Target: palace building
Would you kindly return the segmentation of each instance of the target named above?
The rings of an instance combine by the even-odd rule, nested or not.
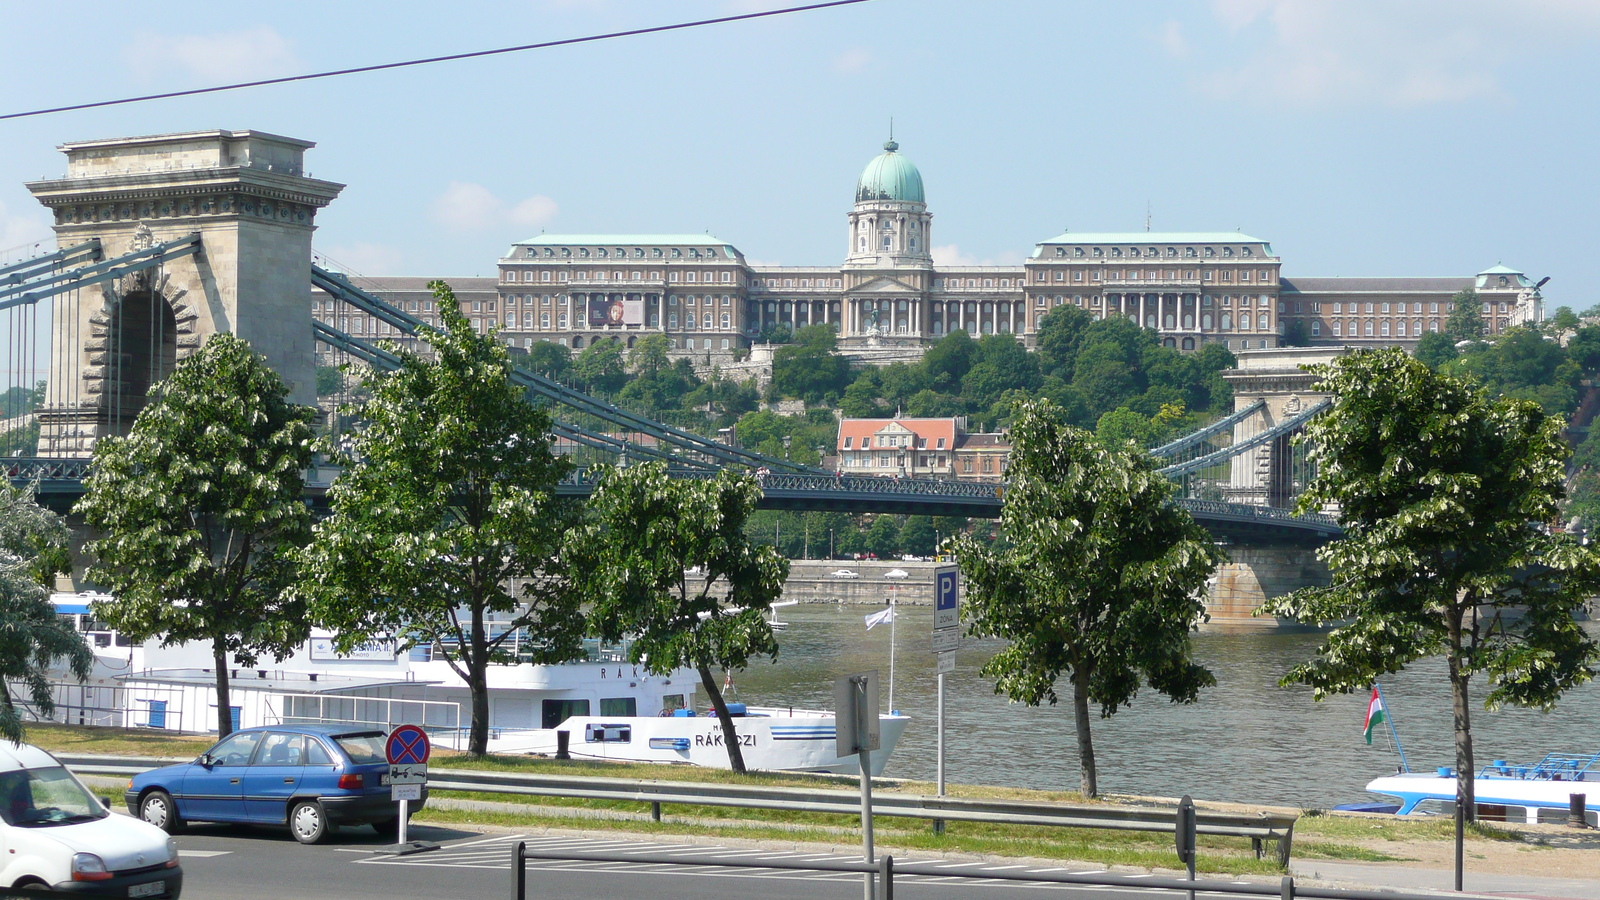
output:
[[[644,334],[666,334],[676,354],[725,363],[775,326],[830,325],[838,331],[841,351],[872,363],[917,357],[921,350],[957,328],[976,336],[1009,333],[1030,344],[1044,316],[1057,306],[1074,305],[1099,318],[1120,314],[1156,331],[1165,345],[1186,351],[1213,341],[1235,350],[1277,347],[1291,341],[1313,345],[1412,346],[1425,332],[1442,330],[1457,291],[1476,289],[1490,334],[1544,318],[1540,284],[1501,264],[1470,277],[1286,277],[1269,241],[1237,232],[1066,233],[1038,242],[1027,260],[1019,266],[940,266],[932,258],[932,223],[921,174],[891,139],[861,173],[847,217],[844,262],[836,266],[751,265],[734,245],[707,235],[657,234],[540,235],[514,244],[499,261],[496,279],[450,279],[478,328],[496,327],[512,347],[553,340],[576,350],[610,337],[632,346]],[[426,279],[377,277],[361,280],[363,287],[427,314]],[[352,335],[374,334],[372,322],[351,321]]]

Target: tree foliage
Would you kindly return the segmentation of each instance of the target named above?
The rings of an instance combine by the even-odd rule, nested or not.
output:
[[[488,666],[508,659],[503,646],[522,628],[529,632],[523,661],[554,663],[579,657],[584,626],[577,592],[558,550],[579,509],[554,493],[571,464],[551,454],[550,414],[530,404],[511,380],[508,353],[493,337],[475,334],[446,283],[432,282],[443,330],[421,335],[431,352],[427,358],[393,346],[402,367],[366,377],[371,397],[361,410],[364,427],[331,453],[346,468],[330,489],[331,516],[316,526],[314,540],[303,555],[302,592],[312,599],[313,619],[334,632],[337,649],[346,652],[371,638],[394,636],[410,643],[431,644],[470,689],[472,709],[469,753],[486,753],[489,721]],[[490,632],[489,613],[510,614],[496,621],[502,630]]]
[[[51,580],[69,566],[69,531],[61,518],[36,504],[33,488],[17,489],[7,481],[0,481],[0,739],[19,743],[24,735],[23,720],[12,692],[19,689],[38,713],[47,717],[55,711],[50,681],[59,663],[81,681],[87,679],[94,658],[80,634],[58,617],[49,597]]]
[[[631,661],[660,676],[685,666],[695,669],[720,721],[732,769],[746,770],[733,723],[712,668],[739,669],[755,656],[777,657],[778,646],[765,614],[782,593],[789,565],[773,548],[754,544],[743,529],[762,492],[754,478],[726,471],[709,480],[670,479],[664,462],[605,470],[591,499],[589,519],[569,537],[567,552],[592,604],[592,629],[605,641],[631,637]],[[685,571],[698,567],[704,580],[696,587]]]
[[[969,536],[956,539],[955,551],[964,578],[970,633],[1011,641],[980,670],[996,680],[996,692],[1028,705],[1057,702],[1056,681],[1065,677],[1071,684],[1081,766],[1081,790],[1085,796],[1097,796],[1097,780],[1088,709],[1092,701],[1106,718],[1132,701],[1143,683],[1179,702],[1193,702],[1201,689],[1214,683],[1212,674],[1189,657],[1189,632],[1204,619],[1205,581],[1222,558],[1208,533],[1171,499],[1177,488],[1146,454],[1124,443],[1107,443],[1071,425],[1062,410],[1045,400],[1022,403],[1012,432],[1013,450],[1001,520],[1005,546],[989,548]]]
[[[1444,333],[1456,341],[1472,341],[1481,340],[1487,332],[1487,327],[1483,317],[1482,302],[1475,290],[1469,288],[1453,295],[1451,301],[1452,307],[1444,326]]]
[[[95,603],[95,615],[136,641],[159,637],[167,645],[209,640],[215,662],[219,735],[230,732],[229,659],[251,667],[264,652],[283,659],[309,636],[303,604],[290,589],[295,580],[293,554],[309,538],[309,513],[303,501],[303,471],[311,462],[313,410],[289,402],[283,381],[241,338],[223,333],[212,338],[156,386],[126,437],[106,437],[96,443],[86,493],[76,508],[104,536],[85,545],[94,562],[87,577],[108,589],[113,598]]]
[[[849,382],[849,362],[836,353],[836,334],[832,326],[819,324],[801,327],[794,332],[792,343],[780,347],[773,355],[772,393],[777,397],[795,397],[812,403],[837,402]]]
[[[1475,675],[1488,677],[1487,707],[1509,704],[1549,709],[1563,692],[1595,677],[1600,650],[1571,616],[1600,586],[1600,565],[1593,554],[1566,535],[1548,533],[1539,526],[1556,515],[1566,454],[1557,423],[1527,400],[1494,399],[1467,378],[1435,372],[1397,350],[1359,351],[1316,370],[1322,378],[1316,389],[1333,392],[1335,405],[1306,429],[1317,473],[1298,503],[1303,512],[1337,504],[1346,535],[1318,551],[1333,573],[1330,586],[1304,589],[1269,601],[1262,610],[1315,625],[1338,624],[1313,659],[1292,669],[1282,683],[1310,685],[1317,697],[1366,689],[1374,680],[1422,658],[1445,655],[1452,692],[1460,789],[1472,811],[1474,759],[1471,741],[1469,687]]]

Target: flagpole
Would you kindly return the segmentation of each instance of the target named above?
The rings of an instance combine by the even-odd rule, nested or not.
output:
[[[1384,717],[1391,733],[1391,737],[1402,762],[1402,770],[1406,773],[1410,772],[1409,765],[1398,737],[1393,718],[1391,709],[1384,698],[1379,683],[1374,681],[1374,688],[1377,693],[1384,712]]]
[[[891,596],[889,600],[891,612],[890,620],[891,630],[891,646],[890,677],[888,697],[889,709],[892,715],[894,708],[894,693],[896,642],[896,621],[897,617],[894,613],[894,599],[893,588],[891,585]]]

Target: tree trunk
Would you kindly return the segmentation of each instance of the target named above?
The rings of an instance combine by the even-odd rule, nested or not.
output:
[[[488,639],[484,632],[483,612],[481,607],[475,606],[473,610],[468,655],[465,661],[468,674],[472,718],[469,737],[468,754],[481,757],[487,753],[490,712],[487,672],[489,661]]]
[[[1085,800],[1098,797],[1097,775],[1092,740],[1089,713],[1088,679],[1086,674],[1075,670],[1073,677],[1073,701],[1080,765],[1080,791]]]
[[[1468,691],[1469,674],[1461,671],[1460,654],[1460,629],[1458,624],[1452,631],[1452,641],[1454,645],[1448,655],[1449,674],[1452,690],[1453,711],[1458,789],[1458,801],[1463,806],[1465,821],[1476,821],[1475,786],[1475,769],[1472,739],[1470,729],[1470,711]]]
[[[727,709],[725,699],[716,683],[709,666],[702,664],[697,667],[704,687],[712,703],[722,728],[725,744],[727,748],[732,771],[743,774],[747,771],[732,718]]]
[[[216,689],[218,724],[217,728],[219,739],[227,737],[232,731],[230,684],[229,671],[227,667],[227,653],[221,640],[213,640],[213,653],[216,676]]]

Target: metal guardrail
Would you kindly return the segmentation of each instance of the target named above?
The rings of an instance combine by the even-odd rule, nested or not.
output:
[[[772,787],[512,773],[432,767],[428,782],[431,791],[456,791],[648,803],[658,819],[661,804],[735,807],[854,815],[860,812],[860,797],[858,791],[815,788]],[[1176,809],[1134,808],[1043,802],[1002,801],[887,793],[873,795],[873,813],[877,816],[1007,824],[1176,833]],[[1278,863],[1288,865],[1296,816],[1283,814],[1247,815],[1197,812],[1197,834],[1249,838],[1259,858],[1266,842],[1275,842]],[[66,754],[56,757],[76,771],[91,774],[129,775],[183,760]]]
[[[858,873],[877,878],[881,889],[872,895],[879,900],[893,900],[895,876],[957,877],[1034,884],[1043,883],[1120,888],[1144,891],[1167,890],[1202,894],[1277,897],[1287,900],[1310,898],[1317,900],[1437,900],[1439,895],[1372,890],[1307,887],[1296,886],[1293,876],[1283,876],[1279,884],[1211,881],[1194,879],[1142,876],[1121,876],[1109,873],[1075,874],[1035,870],[1021,871],[982,869],[953,871],[946,860],[938,863],[896,862],[891,855],[883,855],[873,862],[847,860],[789,860],[732,856],[722,857],[695,855],[691,860],[665,853],[593,852],[564,849],[547,850],[530,849],[521,841],[512,846],[510,900],[527,900],[527,859],[614,863]]]

